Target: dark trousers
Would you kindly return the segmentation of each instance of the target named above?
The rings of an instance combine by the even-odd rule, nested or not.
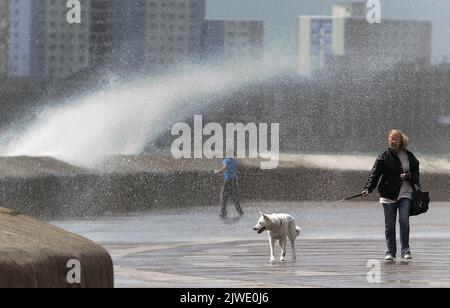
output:
[[[221,207],[220,216],[224,218],[227,214],[226,208],[227,204],[230,199],[234,201],[235,207],[240,216],[244,214],[240,204],[240,200],[239,183],[237,179],[233,180],[231,180],[225,181],[222,187],[221,194]]]
[[[410,226],[409,221],[411,205],[411,200],[404,198],[392,204],[383,204],[385,217],[385,233],[387,245],[387,253],[395,257],[397,252],[396,235],[396,224],[397,210],[399,213],[400,234],[401,246],[401,252],[402,256],[410,253],[409,237],[410,235]]]

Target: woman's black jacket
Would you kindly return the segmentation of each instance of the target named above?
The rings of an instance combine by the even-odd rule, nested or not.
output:
[[[402,185],[401,174],[404,174],[400,159],[392,149],[388,149],[388,150],[380,154],[377,159],[371,172],[371,174],[364,189],[372,193],[378,184],[378,190],[382,198],[386,198],[390,200],[397,201]],[[412,152],[406,151],[409,160],[410,170],[407,174],[406,180],[410,182],[411,184],[420,186],[420,181],[419,162]]]

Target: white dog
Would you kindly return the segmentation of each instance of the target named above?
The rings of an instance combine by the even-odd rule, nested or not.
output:
[[[278,240],[282,251],[280,261],[284,263],[286,255],[286,251],[287,237],[290,240],[292,249],[293,257],[294,261],[296,259],[295,242],[296,238],[300,235],[301,229],[296,227],[295,220],[291,215],[285,214],[272,214],[270,215],[262,213],[257,225],[253,228],[259,235],[267,229],[269,236],[270,249],[271,257],[270,261],[272,264],[275,260],[274,253],[274,249],[275,241]]]

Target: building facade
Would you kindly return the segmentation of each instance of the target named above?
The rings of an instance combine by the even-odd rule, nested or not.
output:
[[[10,35],[8,60],[9,76],[55,77],[65,77],[92,66],[103,65],[109,57],[110,43],[111,4],[109,0],[80,0],[81,6],[81,23],[69,23],[68,14],[71,10],[66,0],[15,0],[10,2],[9,18],[9,31]]]
[[[427,65],[431,65],[432,49],[432,25],[430,21],[407,20],[383,20],[381,24],[369,24],[366,19],[356,18],[339,20],[337,24],[334,28],[340,39],[335,42],[338,51],[342,51],[329,65],[336,65],[337,70],[343,67],[349,67],[354,70],[367,69],[373,71],[389,68],[392,68],[400,63],[417,63]]]
[[[43,61],[43,74],[59,77],[69,76],[89,66],[90,62],[90,17],[88,13],[91,11],[90,6],[92,2],[87,0],[81,1],[81,23],[68,24],[67,17],[68,10],[66,1],[59,1],[47,1],[47,7],[41,11],[44,13],[44,23],[42,47]]]
[[[31,49],[32,34],[31,31],[31,20],[33,5],[34,1],[20,0],[19,1],[10,3],[9,14],[9,31],[10,37],[9,41],[8,70],[9,74],[16,76],[27,76],[31,74],[33,63],[32,64]]]
[[[145,58],[145,25],[146,21],[145,10],[146,0],[111,0],[113,21],[111,29],[112,44],[111,55],[111,59],[113,67],[120,68],[127,68],[131,70],[135,70],[142,68]]]
[[[202,61],[205,56],[219,59],[242,58],[258,58],[262,56],[263,48],[264,24],[259,20],[210,20],[205,23],[205,0],[81,0],[81,23],[69,23],[67,16],[70,10],[67,0],[13,0],[8,11],[10,18],[7,24],[10,37],[8,49],[7,63],[9,74],[13,76],[31,76],[64,78],[87,68],[104,67],[126,71],[140,71],[163,70],[176,64]]]
[[[430,21],[385,19],[379,24],[372,24],[368,22],[360,6],[353,7],[344,5],[334,7],[333,12],[339,16],[299,16],[299,26],[298,71],[301,75],[311,77],[318,72],[342,71],[344,70],[353,72],[382,70],[391,68],[399,63],[416,63],[431,64],[432,26]]]
[[[205,27],[204,54],[207,59],[213,60],[224,60],[236,58],[243,59],[257,59],[262,57],[263,53],[264,27],[263,21],[259,20],[205,20]]]
[[[114,0],[114,21],[112,34],[113,38],[113,61],[116,65],[136,70],[145,69],[156,69],[165,68],[177,63],[194,61],[200,58],[202,50],[203,34],[203,25],[205,13],[205,0],[132,0],[126,1]]]
[[[72,74],[87,67],[90,63],[89,50],[89,27],[90,23],[89,12],[90,1],[81,0],[81,23],[69,23],[67,19],[68,12],[67,1],[61,0],[17,0],[11,1],[10,10],[10,21],[9,72],[11,76],[43,76],[64,77]]]
[[[2,0],[0,3],[0,76],[3,76],[7,74],[8,52],[9,30],[9,21],[8,23],[9,15],[9,0]]]
[[[110,62],[110,52],[113,46],[112,33],[112,29],[114,22],[113,9],[111,0],[90,0],[89,15],[89,44],[90,66],[99,67],[109,66]]]
[[[301,16],[299,23],[300,30],[299,35],[299,59],[298,70],[301,75],[308,76],[312,76],[315,71],[323,69],[328,58],[335,54],[335,51],[333,47],[333,18],[324,16]]]
[[[205,0],[147,0],[146,5],[147,20],[146,25],[146,42],[147,66],[151,68],[156,66],[169,66],[178,62],[190,62],[198,60],[201,57],[203,32],[203,24],[205,16]]]

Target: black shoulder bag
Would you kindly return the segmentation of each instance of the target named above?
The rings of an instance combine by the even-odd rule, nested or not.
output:
[[[417,185],[413,185],[412,204],[411,210],[410,212],[410,216],[417,216],[421,214],[425,213],[429,210],[429,206],[430,200],[429,192],[423,192],[421,188],[422,187],[414,187]]]

